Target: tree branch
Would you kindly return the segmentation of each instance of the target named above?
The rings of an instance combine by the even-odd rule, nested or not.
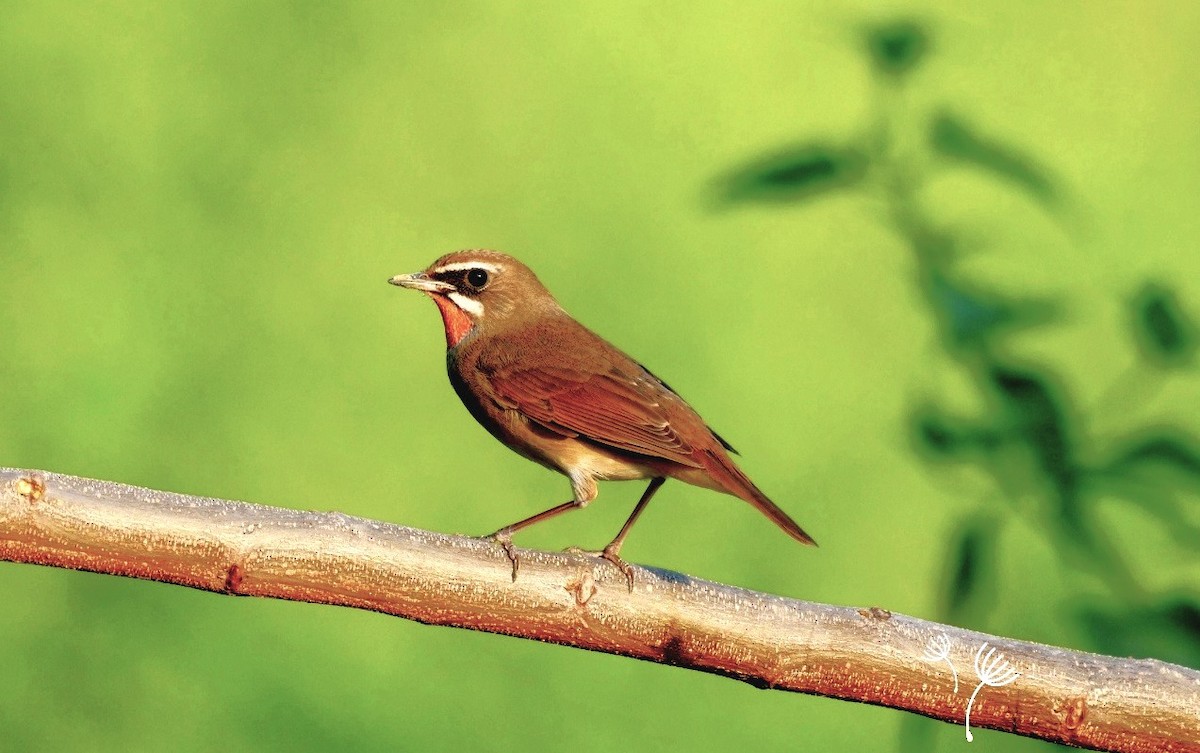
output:
[[[448,625],[535,639],[721,674],[762,687],[796,691],[897,708],[954,723],[963,723],[970,696],[972,728],[990,728],[1076,746],[1115,751],[1200,751],[1200,672],[1158,661],[1114,658],[986,635],[871,608],[859,609],[810,603],[738,589],[663,570],[638,568],[633,592],[613,566],[587,555],[520,550],[520,576],[513,582],[509,562],[498,544],[470,538],[438,534],[334,513],[313,513],[163,492],[45,472],[0,468],[0,559],[143,578],[227,594],[262,596],[363,608],[431,624]],[[956,694],[952,671],[963,681]]]

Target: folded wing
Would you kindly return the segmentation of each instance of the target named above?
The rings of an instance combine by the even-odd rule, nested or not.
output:
[[[514,366],[487,374],[496,398],[501,405],[518,410],[529,419],[550,430],[569,436],[581,435],[590,440],[629,452],[668,460],[699,469],[703,464],[695,457],[694,448],[675,431],[671,423],[671,413],[679,411],[679,406],[667,403],[679,399],[669,394],[639,367],[639,373],[612,367],[601,373],[590,373],[584,370],[557,366],[526,368]]]

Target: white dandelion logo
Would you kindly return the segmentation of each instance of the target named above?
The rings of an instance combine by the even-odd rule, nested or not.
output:
[[[1002,687],[1015,681],[1021,674],[1000,654],[996,654],[996,647],[991,648],[984,653],[988,646],[985,641],[976,652],[974,663],[975,670],[980,681],[970,697],[966,711],[965,720],[966,738],[968,742],[973,742],[973,736],[970,730],[970,716],[973,703],[981,689],[985,686],[994,687]]]
[[[954,684],[954,694],[958,694],[959,684],[956,668],[949,657],[951,642],[944,632],[930,638],[923,656],[924,660],[928,662],[946,662],[952,673]]]

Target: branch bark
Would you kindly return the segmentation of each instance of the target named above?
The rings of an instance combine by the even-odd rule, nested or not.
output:
[[[970,724],[1071,745],[1109,751],[1200,751],[1200,672],[1163,662],[1101,656],[973,632],[872,608],[860,609],[803,602],[700,580],[665,570],[637,568],[633,592],[613,566],[587,555],[520,550],[520,576],[513,582],[509,562],[498,544],[465,537],[444,535],[333,513],[304,512],[158,491],[40,471],[0,468],[0,559],[149,579],[221,593],[279,598],[369,609],[426,623],[476,629],[617,654],[729,676],[756,685],[898,708],[953,723],[963,723],[971,696]],[[1005,685],[1003,658],[1019,676]],[[956,693],[950,667],[962,681]],[[983,645],[995,650],[988,663]]]

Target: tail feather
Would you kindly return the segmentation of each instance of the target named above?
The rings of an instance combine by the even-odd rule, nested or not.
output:
[[[816,546],[815,540],[804,531],[790,516],[767,497],[730,459],[721,457],[710,451],[706,453],[712,461],[708,469],[711,474],[724,482],[728,492],[750,503],[790,536],[794,539],[804,544]]]

